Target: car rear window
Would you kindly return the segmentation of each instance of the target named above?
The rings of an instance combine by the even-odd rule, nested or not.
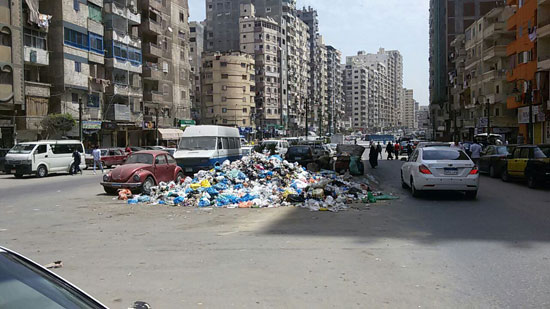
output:
[[[550,147],[539,147],[541,148],[536,148],[534,154],[535,158],[539,159],[542,158],[550,158]]]
[[[423,160],[470,160],[468,156],[462,151],[456,150],[437,150],[433,149],[435,150],[424,150],[422,156]]]

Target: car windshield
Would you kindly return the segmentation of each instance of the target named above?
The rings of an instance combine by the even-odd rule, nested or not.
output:
[[[550,147],[537,147],[539,148],[535,148],[534,156],[538,159],[545,158],[550,158]]]
[[[84,296],[79,294],[64,282],[46,273],[32,264],[16,256],[0,250],[0,308],[95,308],[99,305],[92,300],[84,298]]]
[[[216,148],[216,137],[186,137],[182,138],[179,145],[179,149],[182,150],[215,150]]]
[[[267,142],[263,142],[262,145],[267,146],[271,145],[275,145],[275,146],[279,143],[275,141],[265,141]]]
[[[37,145],[35,144],[19,144],[10,149],[9,153],[20,154],[26,154],[31,153],[31,152],[34,148]]]
[[[134,153],[129,156],[126,161],[125,164],[134,164],[138,163],[145,164],[152,164],[153,162],[153,155],[144,153]]]
[[[432,150],[424,150],[423,152],[422,159],[427,161],[438,160],[470,160],[468,156],[462,151],[444,150],[438,150],[434,149]]]

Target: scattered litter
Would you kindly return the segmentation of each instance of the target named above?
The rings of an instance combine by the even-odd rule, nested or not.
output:
[[[118,199],[121,200],[127,200],[132,197],[132,192],[128,189],[120,189],[118,193]]]
[[[297,163],[291,163],[282,160],[281,156],[267,156],[256,152],[248,156],[233,162],[227,161],[211,170],[197,172],[193,178],[187,177],[179,183],[165,183],[161,182],[158,186],[152,187],[150,195],[135,195],[127,199],[127,204],[135,204],[144,203],[152,205],[164,205],[195,207],[207,210],[217,207],[232,208],[269,208],[285,206],[294,206],[306,208],[312,211],[328,211],[335,212],[349,209],[348,204],[359,203],[375,203],[376,199],[369,190],[368,181],[355,182],[349,172],[341,177],[332,171],[324,170],[317,172],[308,171]]]
[[[45,268],[51,269],[55,268],[59,268],[63,267],[63,265],[62,261],[55,261],[55,262],[44,265]]]

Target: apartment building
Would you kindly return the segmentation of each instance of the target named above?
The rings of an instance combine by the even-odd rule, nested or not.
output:
[[[200,73],[202,61],[202,54],[204,50],[205,42],[205,22],[196,22],[194,21],[189,23],[190,32],[189,47],[189,59],[191,66],[191,75],[192,77],[190,91],[192,108],[191,109],[191,118],[197,122],[200,122],[201,118],[200,112],[201,108],[201,75]]]
[[[542,143],[550,143],[550,120],[550,115],[548,111],[550,111],[550,1],[547,0],[543,1],[538,1],[537,18],[537,70],[539,74],[537,89],[538,89],[538,98],[541,103],[540,111],[546,111],[544,123],[541,125],[543,138],[542,139]]]
[[[341,60],[342,53],[333,46],[327,46],[327,83],[328,119],[328,133],[335,133],[340,132],[344,129],[342,121],[344,119],[345,113],[343,87],[343,80]]]
[[[369,128],[369,120],[368,116],[370,111],[369,106],[368,94],[369,88],[369,69],[356,61],[356,58],[347,56],[344,74],[345,99],[346,103],[349,107],[352,121],[352,129],[361,131],[366,133]]]
[[[182,121],[186,121],[191,119],[192,104],[191,97],[193,90],[192,86],[193,80],[193,75],[191,71],[191,65],[189,61],[190,42],[189,13],[188,0],[171,0],[171,22],[168,31],[172,36],[172,61],[174,73],[172,83],[173,81],[173,103],[167,127],[173,126],[172,122],[178,127]]]
[[[288,71],[288,111],[289,115],[288,128],[290,136],[297,136],[305,134],[306,120],[306,106],[308,98],[310,67],[310,59],[309,28],[305,22],[298,18],[293,17],[287,25]]]
[[[474,22],[494,8],[500,5],[501,1],[487,0],[474,0],[470,1],[462,0],[430,0],[429,43],[430,82],[429,86],[430,92],[430,106],[433,117],[431,118],[433,122],[432,127],[435,128],[435,135],[432,131],[432,137],[440,139],[451,139],[451,120],[449,110],[449,82],[448,73],[454,71],[449,55],[451,51],[451,42],[455,40],[456,36],[464,33],[464,30]]]
[[[207,53],[203,54],[202,63],[202,76],[201,80],[202,84],[201,88],[202,92],[202,110],[201,112],[203,124],[213,124],[240,127],[247,127],[252,128],[256,127],[255,120],[255,80],[254,55],[238,52],[232,52],[230,53]]]
[[[416,129],[416,113],[415,115],[416,102],[414,99],[414,93],[413,89],[409,89],[403,88],[402,91],[401,118],[400,122],[401,122],[403,128],[407,131],[411,131]]]
[[[427,132],[430,128],[431,124],[430,117],[430,113],[429,106],[419,106],[419,108],[416,116],[417,122],[417,129],[422,132]]]

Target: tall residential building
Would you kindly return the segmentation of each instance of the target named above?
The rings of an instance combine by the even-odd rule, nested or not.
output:
[[[369,69],[360,63],[356,62],[354,57],[347,57],[344,73],[345,100],[348,107],[351,119],[351,128],[355,130],[359,130],[365,133],[369,130],[369,119],[368,117],[369,109],[368,93],[370,84],[369,81]],[[371,87],[372,92],[376,90],[374,87]]]
[[[328,119],[328,133],[334,133],[341,132],[344,128],[342,121],[345,115],[343,84],[343,79],[341,59],[342,55],[341,52],[332,46],[327,46],[327,67],[328,89],[327,93],[328,109],[327,117]]]
[[[432,126],[436,129],[435,137],[449,139],[451,125],[449,115],[448,80],[448,73],[452,71],[449,55],[451,48],[450,44],[455,39],[457,35],[464,33],[465,29],[482,16],[498,5],[499,1],[491,0],[430,0],[430,19],[429,23],[430,45],[429,57],[430,67],[430,108],[433,115],[432,119],[433,123]]]
[[[418,129],[418,118],[417,120],[418,116],[419,108],[420,108],[419,101],[418,103],[415,99],[415,106],[414,113],[415,111],[414,122],[414,128],[415,130]]]
[[[289,135],[293,136],[297,136],[305,134],[306,101],[308,98],[310,61],[309,28],[301,19],[294,17],[287,25],[288,71],[288,108],[289,118],[288,125]]]
[[[190,35],[189,59],[191,66],[191,74],[192,76],[190,92],[192,105],[191,114],[191,118],[197,122],[201,120],[200,114],[201,104],[201,75],[200,73],[202,61],[202,54],[204,50],[205,38],[205,22],[196,22],[194,21],[189,23]]]
[[[23,45],[24,71],[25,117],[17,117],[17,138],[22,141],[31,140],[37,140],[42,138],[41,131],[42,131],[41,120],[47,115],[49,102],[51,84],[47,82],[47,75],[49,67],[48,39],[49,21],[50,16],[40,19],[41,8],[44,6],[44,2],[36,1],[37,6],[29,7],[28,2],[23,3]]]
[[[254,89],[255,81],[254,56],[246,53],[236,52],[229,53],[207,53],[203,54],[202,63],[202,76],[201,80],[202,84],[201,88],[202,92],[202,124],[213,124],[240,127],[255,127],[254,119],[255,97]]]
[[[193,80],[193,76],[189,59],[190,37],[188,0],[171,0],[170,13],[171,11],[170,22],[167,28],[172,37],[171,54],[171,59],[174,73],[172,79],[172,95],[173,101],[167,127],[178,126],[180,121],[191,119],[192,103],[191,98],[193,90],[192,86]]]
[[[429,106],[419,106],[419,108],[416,116],[417,122],[417,127],[419,131],[422,131],[427,132],[430,128],[431,125],[430,120],[430,113]]]
[[[539,93],[539,101],[542,102],[541,109],[546,111],[550,110],[550,1],[539,1],[537,13],[537,50],[538,60],[537,69],[540,73],[539,81],[543,81],[538,85]],[[548,120],[550,116],[547,112],[545,123],[543,127],[543,143],[550,143],[550,121]]]
[[[211,0],[205,0],[206,4],[206,42],[205,51],[217,51],[221,52],[236,51],[240,51],[239,42],[239,19],[241,11],[239,6],[242,4],[247,4],[251,3],[251,0],[235,0],[231,1]]]
[[[416,102],[414,99],[414,93],[412,89],[402,88],[403,97],[402,95],[403,100],[401,106],[401,123],[403,128],[407,130],[414,130],[416,126],[416,116],[415,114]]]
[[[541,34],[539,30],[535,28],[535,22],[537,19],[537,12],[538,4],[545,1],[529,0],[507,0],[508,5],[516,5],[517,7],[512,17],[508,19],[507,26],[507,30],[512,31],[515,35],[512,42],[507,46],[506,53],[510,60],[510,67],[506,75],[507,79],[519,93],[511,93],[507,100],[507,108],[513,110],[518,113],[519,131],[518,135],[523,135],[525,143],[541,143],[543,140],[543,129],[545,118],[542,111],[538,111],[542,108],[538,91],[537,74],[538,67],[537,62],[537,48],[538,38]],[[548,22],[548,16],[544,16],[539,22],[543,25]],[[530,112],[529,103],[535,105],[530,109],[533,114],[532,121],[530,121]],[[545,30],[542,26],[542,36],[545,37]],[[539,75],[539,84],[541,80]]]

